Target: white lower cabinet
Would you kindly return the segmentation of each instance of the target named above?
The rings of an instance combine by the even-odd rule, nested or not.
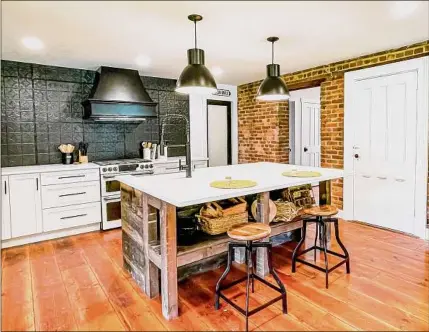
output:
[[[11,238],[20,237],[35,234],[42,232],[42,210],[41,197],[40,174],[31,174],[9,175],[9,192],[10,212]]]
[[[52,208],[43,210],[43,231],[46,232],[90,224],[90,223],[101,222],[100,209],[101,209],[100,202],[93,203],[81,204],[75,206],[71,206]]]
[[[2,228],[1,239],[3,240],[10,239],[11,237],[10,211],[9,188],[9,177],[7,176],[3,176],[2,179]]]
[[[100,186],[98,169],[72,171],[16,174],[2,177],[2,238],[4,247],[26,244],[99,229],[101,220]]]

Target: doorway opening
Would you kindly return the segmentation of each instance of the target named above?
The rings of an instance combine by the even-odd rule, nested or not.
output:
[[[289,154],[289,163],[297,165],[320,167],[320,154],[321,150],[320,129],[320,86],[305,89],[295,90],[290,92],[289,109],[289,136],[290,141]]]
[[[231,134],[231,102],[214,100],[207,100],[207,156],[209,160],[209,167],[231,165],[232,161]]]

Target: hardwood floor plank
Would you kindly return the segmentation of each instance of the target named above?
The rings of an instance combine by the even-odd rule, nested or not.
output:
[[[38,291],[34,298],[34,303],[36,330],[39,331],[69,331],[76,330],[77,326],[75,321],[70,303],[65,289],[62,283],[57,285],[50,285],[38,290]]]
[[[162,322],[154,315],[150,311],[148,307],[134,291],[134,290],[122,273],[112,262],[102,247],[98,243],[93,245],[89,248],[85,248],[84,252],[86,259],[91,266],[92,270],[124,326],[130,330],[139,330],[147,328],[153,330],[164,330],[166,329]]]
[[[107,330],[162,330],[179,331],[244,330],[245,318],[221,299],[221,310],[214,310],[214,287],[224,267],[189,278],[179,284],[179,318],[167,322],[163,317],[160,298],[150,299],[142,292],[126,270],[122,268],[122,238],[120,229],[104,232],[95,232],[2,250],[2,330],[80,330],[84,331]],[[302,264],[297,264],[297,273],[291,274],[291,255],[297,243],[291,242],[274,248],[274,264],[288,291],[289,315],[282,314],[280,301],[249,318],[250,330],[402,330],[429,331],[429,245],[424,241],[411,237],[354,223],[340,221],[340,235],[351,256],[351,274],[347,275],[343,267],[331,272],[329,279],[329,289],[324,288],[324,274]],[[255,282],[255,294],[251,294],[251,305],[258,305],[278,295],[275,291]],[[224,292],[241,306],[244,301],[245,282]],[[243,266],[235,264],[226,283],[243,275]],[[314,244],[314,225],[308,231],[307,247]],[[339,251],[339,247],[332,237],[332,248]],[[333,264],[339,258],[329,256],[329,264]],[[313,261],[313,253],[307,253],[305,258]],[[318,265],[324,256],[317,254]]]
[[[229,309],[215,311],[213,305],[213,292],[210,292],[200,287],[199,284],[191,280],[185,280],[179,289],[179,293],[181,297],[188,306],[194,307],[199,314],[204,317],[211,330],[222,331],[226,330],[237,331],[241,331],[245,329],[245,318],[235,310],[227,310]],[[249,319],[249,329],[253,330],[257,326]]]
[[[2,331],[28,331],[35,330],[34,309],[30,264],[29,259],[29,249],[27,245],[22,247],[12,248],[2,250],[2,310],[1,314],[2,320]]]
[[[76,330],[77,326],[72,312],[70,302],[68,298],[67,293],[62,280],[60,271],[56,262],[54,250],[51,242],[48,241],[30,245],[30,261],[32,280],[32,288],[34,299],[34,309],[36,330],[42,331],[61,330]]]

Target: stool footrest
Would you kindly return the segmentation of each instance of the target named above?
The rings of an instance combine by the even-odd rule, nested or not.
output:
[[[220,287],[219,290],[219,291],[227,289],[244,281],[245,280],[247,280],[247,276],[245,276],[232,282],[226,285]]]
[[[255,274],[252,274],[252,277],[259,281],[263,283],[267,286],[281,293],[283,291],[280,288],[270,283],[264,279]]]
[[[257,307],[251,310],[247,313],[248,318],[249,317],[276,302],[280,300],[282,300],[282,295],[280,295]],[[246,311],[235,303],[228,299],[224,294],[220,293],[219,292],[219,296],[243,315],[246,316]]]
[[[306,265],[314,268],[322,272],[330,272],[334,270],[347,262],[347,256],[327,249],[326,252],[330,254],[334,255],[338,257],[343,258],[343,260],[332,267],[328,269],[318,266],[300,258],[298,257],[313,250],[317,250],[324,251],[324,248],[323,248],[319,246],[313,246],[311,247],[306,249],[302,251],[296,255],[296,261]]]

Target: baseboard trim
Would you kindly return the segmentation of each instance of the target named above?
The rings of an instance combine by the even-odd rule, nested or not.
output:
[[[63,230],[49,232],[45,233],[37,234],[16,238],[1,241],[1,247],[6,248],[28,244],[64,237],[100,230],[100,222],[93,224],[71,228]]]
[[[337,217],[344,219],[344,211],[342,210],[338,210]]]

